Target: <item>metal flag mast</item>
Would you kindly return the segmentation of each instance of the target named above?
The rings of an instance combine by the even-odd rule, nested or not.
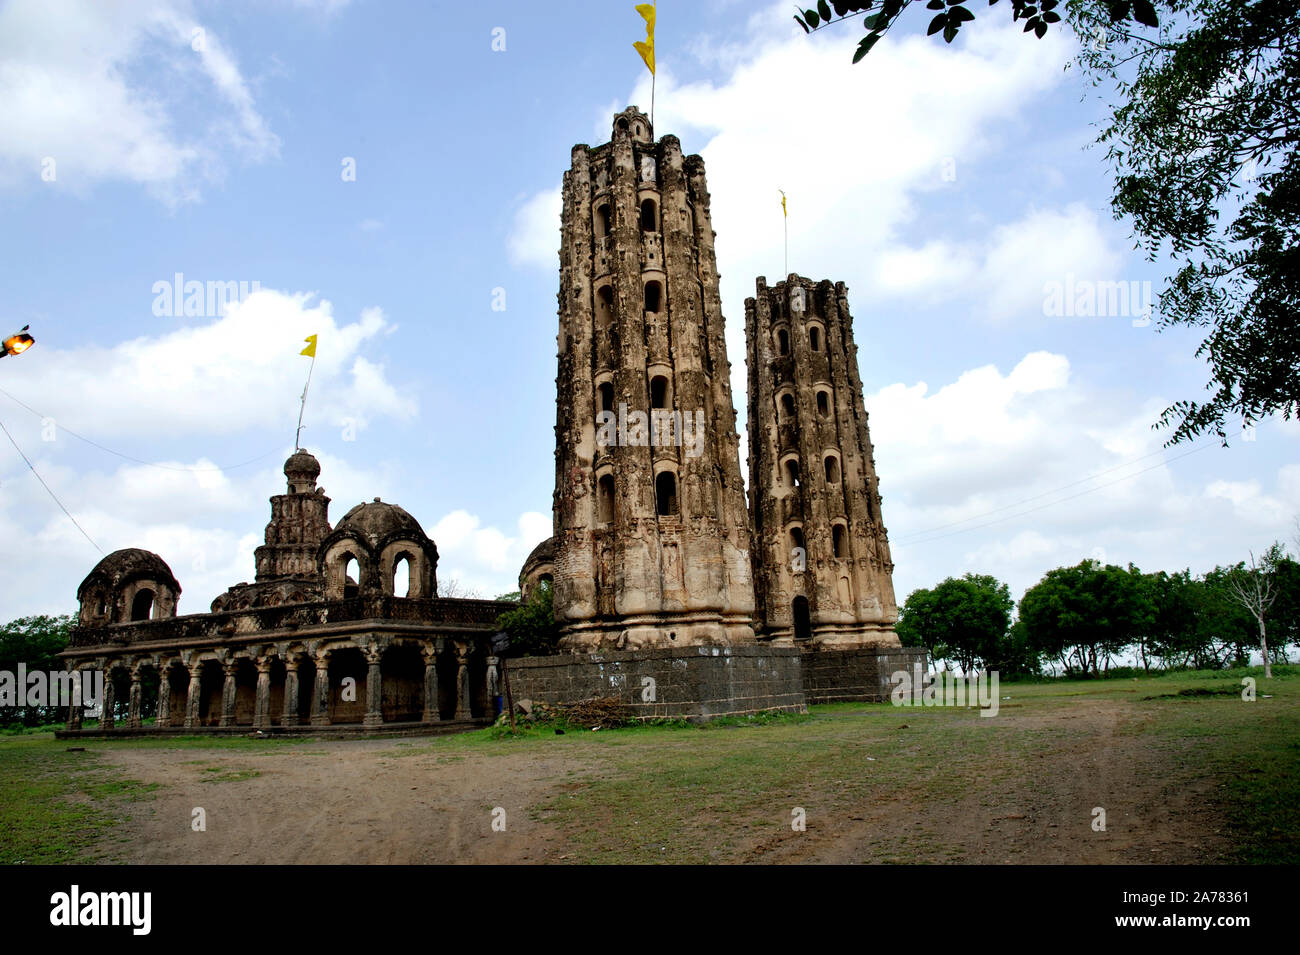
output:
[[[305,386],[300,399],[300,411],[295,438],[295,452],[300,450],[300,438],[305,402],[308,392],[316,356],[317,335],[313,334],[303,340],[308,344],[299,354],[311,356],[311,363]]]
[[[646,22],[647,36],[646,41],[637,41],[633,45],[644,61],[652,76],[652,90],[650,120],[652,135],[654,126],[655,85],[656,77],[655,54],[655,33],[657,6],[657,2],[650,4],[638,4],[635,8]]]
[[[786,193],[782,190],[778,189],[782,197],[781,201],[783,213],[783,237],[784,241],[783,278],[788,278],[789,273],[788,266],[788,213],[786,203]]]

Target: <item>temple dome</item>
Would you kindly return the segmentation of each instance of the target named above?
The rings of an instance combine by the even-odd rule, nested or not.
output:
[[[98,580],[115,589],[139,579],[151,579],[168,585],[179,595],[181,588],[169,566],[158,554],[139,548],[125,548],[113,552],[104,557],[90,572],[78,588],[77,596],[80,601],[88,585]]]
[[[347,512],[335,527],[335,533],[350,531],[363,537],[375,544],[396,538],[409,538],[419,541],[429,540],[416,519],[399,506],[383,502],[377,496],[373,501],[355,506]]]

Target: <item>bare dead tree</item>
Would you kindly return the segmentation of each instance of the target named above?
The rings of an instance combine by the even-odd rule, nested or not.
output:
[[[453,577],[438,584],[438,596],[448,598],[473,599],[482,599],[483,595],[479,589],[465,584],[457,578]]]
[[[1227,576],[1227,581],[1235,598],[1257,621],[1266,679],[1271,679],[1271,664],[1266,633],[1266,616],[1277,596],[1274,580],[1274,548],[1258,563],[1251,551],[1249,570],[1238,568]]]

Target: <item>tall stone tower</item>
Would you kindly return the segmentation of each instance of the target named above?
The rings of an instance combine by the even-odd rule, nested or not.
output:
[[[554,531],[554,608],[566,649],[726,645],[752,641],[755,606],[746,505],[740,471],[736,414],[732,402],[704,165],[699,155],[683,157],[678,139],[670,134],[655,142],[648,118],[633,106],[615,116],[611,141],[595,148],[577,144],[564,177],[559,313]]]
[[[890,551],[884,526],[845,284],[811,281],[794,274],[770,289],[759,276],[756,297],[745,300],[749,407],[749,489],[756,591],[764,635],[775,642],[824,647],[899,646],[893,626],[897,618]]]

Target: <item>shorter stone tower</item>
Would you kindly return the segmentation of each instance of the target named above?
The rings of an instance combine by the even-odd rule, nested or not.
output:
[[[255,582],[238,584],[216,598],[211,607],[213,613],[321,599],[322,593],[317,564],[317,548],[331,531],[328,515],[330,499],[316,484],[321,468],[318,460],[304,449],[298,449],[286,461],[283,468],[287,481],[286,493],[270,497],[271,518],[266,526],[263,544],[254,549]]]
[[[794,274],[770,289],[759,276],[756,297],[746,300],[749,419],[749,494],[755,586],[763,637],[784,644],[843,648],[900,645],[893,628],[897,614],[891,574],[893,566],[884,526],[845,284],[812,281]]]
[[[329,534],[328,507],[330,500],[315,484],[321,469],[318,460],[305,450],[299,449],[286,462],[283,469],[287,479],[287,493],[271,497],[272,517],[265,530],[265,543],[255,550],[256,581],[262,581],[288,577],[312,578],[316,573],[316,550],[322,540]]]

